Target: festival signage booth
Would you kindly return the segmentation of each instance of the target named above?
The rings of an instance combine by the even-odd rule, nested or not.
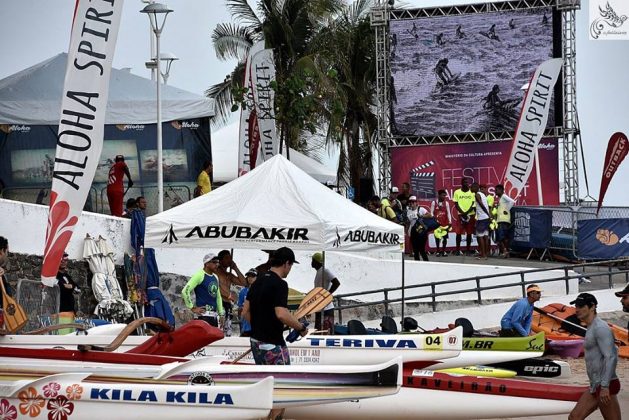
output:
[[[21,201],[47,204],[54,160],[64,80],[68,58],[66,53],[61,53],[47,60],[0,80],[0,188],[4,188],[3,197]],[[127,197],[146,196],[149,203],[148,212],[155,211],[157,190],[155,184],[157,179],[156,140],[156,82],[133,74],[126,70],[112,69],[105,122],[103,150],[98,164],[86,210],[108,213],[108,204],[104,191],[108,178],[108,172],[115,155],[124,154],[135,184]],[[196,178],[204,160],[212,158],[209,120],[214,114],[214,100],[171,86],[162,86],[163,165],[165,186],[164,203],[167,209],[188,199],[188,190],[193,191]]]
[[[303,251],[384,252],[401,253],[404,240],[403,227],[382,218],[357,205],[329,189],[294,165],[281,155],[277,155],[245,175],[209,193],[168,211],[147,218],[145,241],[147,247],[164,248],[218,248],[275,249],[284,246]]]

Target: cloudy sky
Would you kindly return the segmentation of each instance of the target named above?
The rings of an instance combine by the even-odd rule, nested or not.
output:
[[[588,2],[593,0],[582,0],[582,10],[577,13],[577,64],[578,108],[590,185],[590,195],[597,197],[606,145],[609,138],[616,131],[629,132],[629,41],[588,41],[589,15]],[[168,0],[164,2],[175,11],[169,15],[162,38],[162,51],[174,53],[180,60],[173,65],[168,84],[199,94],[211,85],[223,80],[236,63],[219,61],[214,54],[210,38],[212,29],[219,23],[231,21],[222,0]],[[74,0],[2,0],[3,18],[0,28],[0,45],[3,57],[0,61],[0,79],[47,59],[63,51],[67,51]],[[116,68],[130,67],[133,73],[150,78],[150,72],[144,68],[144,62],[149,59],[149,24],[147,16],[138,13],[145,5],[139,0],[125,0],[114,64]],[[606,205],[629,205],[629,200],[623,187],[629,177],[629,162],[625,162],[617,174],[607,194]],[[406,0],[404,4],[422,7],[469,3],[464,0]],[[608,0],[617,9],[629,14],[629,6],[626,0]],[[585,183],[581,179],[581,196],[586,196]],[[580,173],[583,178],[583,163],[580,161]]]

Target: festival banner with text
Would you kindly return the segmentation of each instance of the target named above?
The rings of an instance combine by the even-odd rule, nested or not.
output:
[[[600,211],[606,192],[613,177],[622,161],[625,159],[629,151],[629,141],[624,133],[618,132],[613,134],[608,143],[604,164],[599,193],[597,213]]]
[[[448,144],[392,148],[391,152],[392,178],[393,185],[400,187],[405,182],[411,183],[411,194],[416,195],[421,205],[428,207],[436,197],[438,189],[446,190],[450,199],[456,189],[460,188],[463,176],[469,178],[470,182],[476,182],[487,185],[490,193],[494,193],[494,186],[504,180],[512,143],[508,141],[497,142]],[[540,171],[543,182],[544,204],[551,205],[559,203],[559,176],[557,139],[544,138],[539,145]],[[536,176],[534,171],[516,202],[520,205],[538,205],[538,200]],[[512,197],[514,192],[507,189],[506,193]],[[453,207],[453,217],[455,212]]]
[[[104,122],[109,90],[109,80],[123,5],[123,1],[100,0],[96,1],[77,0],[71,35],[61,106],[61,113],[55,158],[42,272],[42,283],[51,286],[56,283],[56,276],[61,258],[70,240],[84,205],[97,168],[103,145]]]
[[[274,99],[275,93],[271,86],[275,79],[275,67],[273,50],[269,49],[265,49],[253,55],[251,66],[251,79],[253,90],[256,117],[258,122],[260,141],[260,147],[257,165],[271,158],[278,153],[279,145],[277,139],[275,119]]]
[[[239,130],[238,169],[238,176],[241,176],[249,172],[255,165],[257,158],[257,152],[259,145],[259,133],[257,119],[254,107],[254,97],[251,76],[251,68],[253,56],[258,52],[264,49],[264,41],[259,41],[250,48],[245,65],[245,72],[243,86],[247,90],[245,100],[246,105],[241,110]]]
[[[537,68],[529,84],[521,114],[516,130],[511,152],[505,176],[505,187],[512,191],[512,198],[521,195],[533,168],[537,147],[541,140],[546,127],[552,101],[553,90],[563,63],[563,59],[557,58],[545,61]]]

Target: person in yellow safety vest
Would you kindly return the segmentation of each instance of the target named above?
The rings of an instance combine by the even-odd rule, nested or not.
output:
[[[378,211],[378,215],[386,219],[395,223],[399,222],[397,215],[391,206],[390,202],[387,198],[383,198],[380,202],[380,207]]]
[[[496,210],[495,207],[497,204],[494,199],[494,195],[489,193],[486,185],[482,184],[479,187],[479,191],[485,194],[487,201],[488,205],[488,209],[490,212],[489,237],[490,239],[490,249],[487,251],[491,254],[493,254],[493,250],[491,248],[491,242],[496,243],[495,238],[495,231],[497,227],[497,223],[495,219]]]
[[[511,215],[510,210],[516,202],[504,192],[504,187],[501,183],[495,186],[496,201],[497,202],[496,211],[496,220],[497,224],[496,235],[496,243],[498,243],[500,255],[505,258],[509,257],[510,230],[511,224]]]

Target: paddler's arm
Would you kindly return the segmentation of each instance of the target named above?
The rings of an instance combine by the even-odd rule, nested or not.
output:
[[[250,306],[249,300],[245,299],[244,304],[242,310],[242,318],[246,320],[247,322],[251,323]]]
[[[529,333],[525,327],[527,320],[527,313],[529,306],[527,302],[521,303],[516,305],[512,317],[512,324],[513,328],[517,330],[520,335],[524,337],[529,335]]]

